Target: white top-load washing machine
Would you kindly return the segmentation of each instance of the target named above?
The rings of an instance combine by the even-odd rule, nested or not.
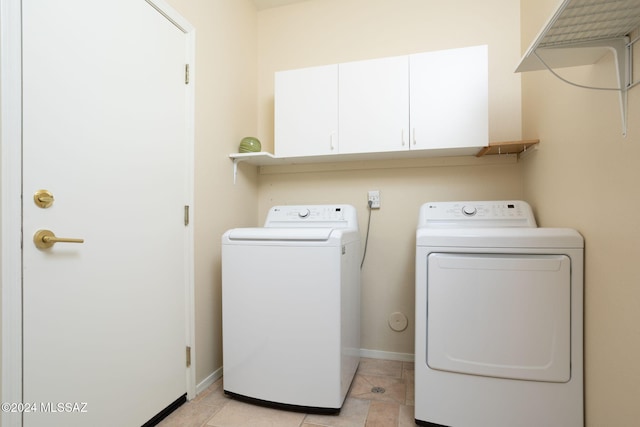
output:
[[[415,414],[416,424],[430,426],[475,427],[583,427],[583,237],[574,230],[562,228],[537,228],[529,205],[520,201],[426,203],[421,207],[417,232],[416,269]]]
[[[238,228],[227,231],[222,238],[223,383],[225,393],[235,398],[307,412],[334,413],[340,411],[359,363],[360,339],[360,267],[361,248],[355,207],[348,205],[308,205],[304,206],[278,206],[271,208],[263,228]]]

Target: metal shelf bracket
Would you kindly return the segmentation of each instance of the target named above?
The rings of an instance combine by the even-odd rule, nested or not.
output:
[[[615,1],[599,0],[564,0],[542,29],[521,60],[515,72],[522,72],[546,69],[560,79],[575,86],[591,89],[618,91],[619,94],[623,136],[627,134],[627,92],[638,83],[633,81],[633,47],[638,38],[630,42],[628,35],[640,26],[640,2],[633,0],[619,0]],[[567,67],[593,64],[600,60],[609,51],[613,51],[616,67],[617,88],[605,88],[591,87],[574,83],[566,80],[554,72],[553,68]]]

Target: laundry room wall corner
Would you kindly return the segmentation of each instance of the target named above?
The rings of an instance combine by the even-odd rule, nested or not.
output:
[[[267,137],[262,146],[272,146],[274,136],[274,73],[279,71],[487,44],[489,55],[489,140],[494,141],[521,140],[521,119],[520,76],[512,72],[520,57],[520,3],[509,0],[439,2],[417,0],[335,1],[309,0],[286,6],[264,10],[258,13],[259,29],[259,131]],[[517,163],[469,166],[452,160],[416,159],[405,161],[388,160],[334,163],[322,165],[262,166],[259,178],[260,218],[275,204],[352,204],[357,208],[360,228],[364,238],[368,217],[367,190],[381,190],[382,208],[371,213],[371,230],[367,254],[362,273],[362,347],[371,355],[413,357],[414,345],[415,230],[419,206],[427,201],[520,199],[522,195],[521,165]],[[405,330],[395,332],[389,325],[389,316],[396,312],[404,313],[410,322]]]
[[[523,138],[540,138],[540,148],[523,162],[524,182],[524,198],[535,207],[539,225],[545,227],[573,227],[585,237],[585,418],[587,427],[636,425],[640,416],[639,398],[640,367],[637,362],[640,358],[640,286],[640,270],[636,267],[640,256],[640,232],[636,213],[640,208],[640,200],[637,196],[637,184],[640,180],[640,171],[637,160],[640,156],[640,89],[634,87],[628,91],[628,130],[625,138],[622,134],[619,96],[616,92],[590,90],[574,87],[559,80],[546,70],[523,74]],[[612,87],[617,85],[613,55],[608,54],[595,64],[554,70],[567,79],[584,85]],[[559,2],[554,0],[522,0],[522,49],[526,49]],[[640,66],[640,45],[634,46],[636,77]],[[631,33],[632,39],[640,33],[637,29]]]
[[[221,284],[221,237],[225,230],[233,227],[257,225],[257,174],[254,167],[239,166],[237,184],[233,182],[233,165],[227,154],[236,152],[241,139],[246,136],[255,136],[257,129],[257,62],[256,39],[257,13],[252,1],[167,0],[196,28],[195,133],[195,200],[194,204],[195,300],[196,383],[201,387],[220,376],[222,371]]]

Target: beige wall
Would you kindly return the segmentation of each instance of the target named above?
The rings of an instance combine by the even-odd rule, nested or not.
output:
[[[273,80],[275,71],[310,66],[484,44],[489,45],[490,105],[490,140],[521,139],[520,76],[513,73],[520,57],[519,2],[511,0],[464,0],[453,2],[426,0],[310,0],[294,5],[258,12],[259,62],[259,136],[268,150],[273,148]],[[263,220],[269,207],[276,204],[319,203],[349,203],[357,207],[363,243],[367,221],[366,193],[374,188],[381,191],[382,208],[372,213],[369,246],[363,272],[362,315],[362,347],[369,350],[414,354],[414,282],[415,234],[419,206],[424,202],[439,200],[520,198],[522,194],[521,167],[511,159],[504,158],[478,162],[473,158],[384,161],[306,166],[262,167],[259,177],[259,220]],[[388,327],[387,316],[396,311],[406,313],[410,326],[403,332],[394,332]]]
[[[233,185],[232,162],[228,158],[229,153],[236,152],[241,138],[256,133],[257,65],[256,39],[257,13],[251,0],[169,0],[170,4],[180,12],[196,29],[196,50],[195,79],[196,89],[195,112],[195,229],[196,365],[197,382],[200,382],[222,366],[220,256],[221,236],[226,229],[241,226],[254,226],[257,222],[257,189],[255,168],[240,166],[237,184]]]
[[[259,30],[259,130],[264,149],[273,152],[273,98],[274,72],[289,69],[445,49],[484,44],[489,45],[490,140],[519,139],[521,131],[520,104],[520,76],[513,73],[520,57],[519,2],[512,0],[460,0],[453,2],[433,0],[309,0],[295,5],[265,10],[258,14]]]
[[[585,369],[587,426],[601,426],[622,427],[638,425],[640,418],[640,272],[637,267],[640,256],[640,228],[636,214],[640,207],[640,198],[637,186],[640,181],[640,168],[636,162],[640,157],[640,87],[629,91],[629,128],[627,138],[622,137],[620,112],[617,93],[581,89],[563,83],[544,70],[523,75],[523,136],[541,138],[540,149],[523,162],[525,187],[524,196],[535,208],[541,226],[566,226],[578,229],[585,238]],[[611,55],[595,65],[555,70],[563,76],[586,85],[615,85],[615,70]],[[523,48],[529,44],[558,0],[527,0],[522,2]],[[636,58],[640,59],[640,50],[636,47]],[[636,70],[640,70],[640,62],[636,61]]]
[[[381,190],[381,209],[372,211],[371,228],[366,258],[362,272],[362,349],[414,355],[414,343],[415,233],[419,206],[424,202],[436,200],[455,200],[519,198],[521,194],[521,178],[518,165],[511,162],[467,162],[463,160],[448,162],[438,161],[394,162],[369,162],[365,164],[330,165],[302,168],[302,172],[288,173],[276,168],[269,168],[260,177],[260,216],[265,217],[267,208],[279,204],[349,203],[357,208],[362,241],[364,245],[367,222],[366,196],[369,189]],[[409,326],[404,332],[394,332],[388,325],[388,315],[397,311],[404,313],[409,318]],[[394,163],[403,167],[393,167]]]
[[[492,140],[520,139],[520,76],[512,73],[520,57],[520,2],[507,0],[441,2],[433,0],[312,0],[296,5],[256,12],[251,0],[168,0],[197,28],[196,99],[195,255],[196,259],[196,370],[198,383],[222,366],[220,295],[220,235],[230,227],[259,225],[270,205],[282,203],[353,203],[358,209],[362,237],[366,226],[366,190],[381,189],[382,209],[373,212],[369,250],[363,273],[363,348],[402,353],[413,353],[413,278],[414,234],[419,204],[432,200],[523,198],[532,203],[541,226],[566,226],[578,229],[586,238],[585,326],[586,364],[586,404],[587,426],[631,426],[640,418],[640,296],[640,275],[634,267],[640,257],[640,230],[634,213],[640,209],[637,187],[640,171],[634,161],[640,157],[640,88],[630,91],[628,137],[621,138],[617,95],[569,87],[544,71],[523,74],[523,138],[541,138],[540,149],[519,163],[503,158],[477,162],[471,158],[335,164],[294,167],[263,167],[260,174],[251,165],[241,165],[236,186],[232,181],[232,168],[226,154],[235,151],[241,137],[255,133],[270,151],[273,146],[273,73],[277,70],[488,43],[490,54],[490,136]],[[522,29],[524,50],[554,7],[558,0],[522,0]],[[597,65],[564,70],[565,75],[590,84],[611,84],[612,65],[610,57]],[[392,310],[406,312],[411,322],[406,332],[396,333],[387,328],[386,318]]]

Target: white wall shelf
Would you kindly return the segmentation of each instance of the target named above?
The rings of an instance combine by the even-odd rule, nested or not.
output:
[[[519,141],[493,142],[479,150],[476,148],[411,150],[391,152],[356,153],[340,154],[316,155],[293,157],[278,157],[268,152],[238,153],[229,154],[229,158],[233,161],[233,168],[234,184],[236,181],[238,164],[242,162],[256,166],[282,166],[342,162],[352,162],[430,158],[459,157],[463,156],[470,157],[482,157],[490,155],[504,155],[515,154],[519,157],[533,146],[538,144],[540,140],[525,140]]]
[[[605,89],[619,91],[623,133],[626,136],[627,118],[627,91],[636,84],[632,82],[632,47],[637,40],[629,41],[628,35],[640,26],[640,2],[636,0],[563,0],[556,11],[547,22],[526,52],[515,72],[537,71],[547,69],[559,78],[552,68],[558,68],[594,64],[610,51],[614,53],[616,62],[618,87]],[[568,82],[577,86],[588,88],[589,87]]]

